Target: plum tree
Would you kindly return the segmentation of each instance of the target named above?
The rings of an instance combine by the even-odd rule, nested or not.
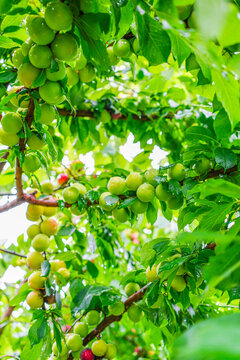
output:
[[[133,172],[129,174],[126,179],[126,185],[129,190],[136,191],[138,188],[143,182],[143,176],[137,172]]]
[[[26,300],[28,305],[29,305],[31,309],[36,309],[41,308],[44,302],[43,298],[40,292],[38,291],[31,291],[27,296]]]
[[[12,62],[15,67],[18,68],[22,65],[24,58],[24,54],[23,56],[22,50],[23,49],[19,48],[15,50],[14,51],[12,54]]]
[[[41,165],[39,160],[38,157],[33,154],[26,154],[24,158],[23,166],[23,170],[26,172],[32,173],[36,171],[40,168]]]
[[[130,282],[125,286],[125,289],[124,290],[127,296],[131,296],[132,295],[136,292],[140,290],[140,288],[139,284]]]
[[[113,344],[107,344],[107,349],[105,354],[105,358],[109,360],[111,360],[115,358],[117,354],[117,350],[115,345]]]
[[[31,288],[37,290],[42,289],[46,286],[45,285],[46,278],[41,276],[41,271],[35,271],[29,276],[28,280],[28,284]]]
[[[16,134],[21,130],[22,126],[22,121],[21,117],[17,114],[10,112],[8,113],[2,117],[1,122],[2,127],[5,132],[11,134]]]
[[[151,184],[147,183],[144,183],[140,185],[137,190],[137,197],[140,201],[145,202],[149,202],[153,200],[155,196],[155,190],[153,186]]]
[[[44,258],[42,254],[36,251],[32,252],[30,252],[27,256],[27,264],[29,267],[30,268],[36,270],[34,269],[39,269],[41,266],[41,264],[44,260]]]
[[[41,222],[40,227],[41,233],[42,233],[48,236],[56,235],[58,231],[58,224],[56,220],[54,219],[46,219]]]
[[[45,10],[45,14],[44,16],[46,23],[49,27],[55,31],[66,30],[67,30],[72,27],[73,15],[69,7],[65,4],[57,1],[53,1],[48,4]]]
[[[34,67],[42,69],[47,68],[51,65],[52,54],[51,51],[48,46],[34,44],[31,48],[28,55],[31,63]]]
[[[75,59],[78,53],[78,45],[76,39],[70,34],[67,33],[63,34],[58,34],[55,38],[51,45],[52,52],[55,57],[60,60],[65,61],[71,61]]]
[[[45,146],[45,142],[41,139],[37,133],[32,133],[29,138],[28,137],[27,143],[31,150],[40,150]]]
[[[125,310],[125,306],[123,302],[121,301],[118,302],[108,306],[108,309],[110,314],[115,316],[119,316],[119,315],[123,314],[124,310]]]
[[[130,207],[134,214],[141,214],[146,212],[148,207],[148,203],[140,201],[141,200],[137,199],[135,201]]]
[[[104,356],[107,350],[107,345],[104,340],[100,339],[102,340],[98,340],[94,342],[93,343],[91,349],[94,355],[97,356],[101,357]]]
[[[33,239],[31,245],[32,243],[32,246],[36,251],[41,252],[47,250],[47,249],[49,246],[50,241],[49,237],[44,234],[37,234]]]
[[[183,277],[181,276],[176,275],[173,280],[171,284],[171,286],[175,291],[180,292],[184,291],[186,287],[186,283]]]
[[[88,332],[88,325],[86,323],[82,322],[78,322],[74,325],[73,332],[79,335],[83,338],[86,336],[87,336]]]
[[[94,310],[90,310],[87,315],[86,322],[87,320],[88,325],[97,325],[99,323],[100,319],[100,313],[98,311]]]
[[[30,240],[32,240],[36,235],[40,233],[40,228],[39,224],[33,224],[29,226],[27,230],[27,234]]]
[[[50,44],[53,40],[55,36],[55,32],[51,29],[48,26],[43,18],[39,16],[36,16],[31,19],[29,24],[27,28],[29,35],[34,42],[39,45],[46,45]]]
[[[161,201],[168,201],[171,196],[166,190],[164,187],[164,186],[162,183],[158,185],[157,186],[155,190],[156,197]]]
[[[94,66],[91,64],[87,64],[85,67],[79,70],[79,77],[81,82],[87,83],[93,81],[96,77],[96,72]]]
[[[136,305],[132,305],[128,310],[127,312],[129,319],[135,323],[140,321],[142,319],[143,315],[143,313],[141,309]]]
[[[116,57],[128,57],[130,55],[131,49],[129,41],[125,39],[120,39],[114,44],[113,49],[114,53]]]
[[[55,81],[46,81],[46,83],[39,88],[39,93],[41,97],[47,104],[52,105],[57,105],[63,102],[64,100],[62,89],[59,83]]]
[[[30,62],[25,62],[19,67],[18,72],[18,78],[19,80],[25,87],[30,88],[31,88],[34,81],[38,76],[40,72],[40,70],[32,65]]]
[[[107,186],[108,190],[111,194],[118,195],[122,194],[124,192],[125,188],[125,180],[122,178],[118,176],[116,176],[109,179]]]
[[[72,350],[73,351],[80,351],[83,347],[83,343],[80,335],[76,334],[69,334],[66,341],[68,349]]]
[[[170,179],[173,179],[179,181],[183,181],[186,176],[185,168],[184,167],[181,163],[178,163],[168,169],[168,175]]]
[[[63,196],[64,201],[70,204],[72,204],[76,202],[79,196],[79,191],[76,186],[71,186],[64,189],[62,194]]]

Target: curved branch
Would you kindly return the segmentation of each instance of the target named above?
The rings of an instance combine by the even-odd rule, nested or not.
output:
[[[24,258],[28,258],[26,257],[28,256],[20,254],[13,251],[8,250],[0,248],[0,251],[3,252],[16,256]]]
[[[118,316],[110,315],[102,320],[102,322],[86,336],[83,340],[83,345],[85,346],[91,341],[106,328],[114,322],[119,321],[121,320],[122,316],[123,315]],[[149,283],[142,288],[131,296],[124,302],[125,308],[124,314],[135,302],[141,301],[140,300],[142,299],[151,283]]]
[[[7,162],[0,162],[0,173],[1,173],[6,163]],[[4,155],[1,156],[1,159],[7,159],[7,158],[9,154],[8,150]]]

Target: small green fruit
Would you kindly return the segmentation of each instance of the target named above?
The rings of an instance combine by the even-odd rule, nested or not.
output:
[[[114,218],[118,220],[119,222],[124,223],[129,219],[129,215],[125,208],[119,209],[115,208],[113,211],[113,214]]]
[[[140,321],[142,319],[143,315],[143,313],[141,309],[136,305],[132,305],[128,310],[128,315],[129,319],[135,323]]]
[[[84,68],[79,71],[79,77],[81,81],[82,82],[87,83],[93,81],[96,77],[96,72],[94,66],[90,64],[89,64],[84,67]]]
[[[2,127],[5,132],[11,134],[16,134],[21,130],[22,126],[22,122],[21,117],[17,114],[11,112],[9,113],[8,113],[2,117],[1,122]]]
[[[42,99],[47,103],[51,105],[57,105],[63,102],[65,98],[63,95],[62,88],[60,84],[58,82],[54,81],[46,81],[46,82],[43,86],[39,87],[39,93]]]
[[[153,200],[155,195],[155,191],[154,187],[150,184],[148,183],[144,183],[139,186],[136,193],[139,200],[143,202],[149,202]]]
[[[58,34],[55,38],[51,45],[52,52],[55,57],[60,60],[65,61],[73,61],[76,57],[78,53],[78,44],[76,40],[71,34],[67,33],[63,34]]]
[[[69,7],[64,3],[58,1],[54,1],[49,3],[48,3],[45,11],[45,15],[44,17],[47,24],[52,30],[57,31],[68,30],[72,25],[73,19],[73,15]]]
[[[56,220],[54,219],[46,219],[45,221],[44,219],[40,225],[40,229],[42,233],[48,236],[56,235],[58,231],[58,224]]]
[[[28,172],[32,173],[36,171],[40,168],[41,165],[39,160],[36,155],[30,154],[26,154],[24,158],[23,166],[23,170],[26,172]]]
[[[110,314],[116,316],[118,316],[122,315],[125,310],[125,306],[123,302],[121,301],[120,301],[116,303],[108,306],[108,309]]]
[[[67,83],[69,86],[73,86],[76,85],[79,81],[79,77],[76,71],[70,67],[67,67],[66,71],[67,77]]]
[[[56,117],[56,115],[54,107],[49,105],[50,104],[40,104],[39,106],[41,110],[41,114],[38,120],[41,124],[49,125],[52,124],[52,123]]]
[[[62,275],[65,280],[68,280],[69,279],[71,275],[69,270],[64,267],[65,268],[61,268],[57,270],[58,273]]]
[[[170,197],[168,201],[167,200],[167,205],[169,209],[173,210],[177,210],[182,207],[183,203],[183,198]]]
[[[38,45],[36,44],[32,46],[29,52],[29,59],[32,65],[36,67],[36,68],[45,69],[51,66],[52,55],[51,51],[48,46],[40,45]]]
[[[46,69],[46,76],[48,80],[55,82],[55,81],[59,81],[64,79],[66,75],[66,69],[65,65],[62,61],[58,61],[56,60],[58,68],[57,69],[53,71],[54,70],[50,68]]]
[[[80,335],[76,334],[70,334],[69,336],[68,334],[67,343],[66,341],[68,349],[72,350],[73,351],[80,351],[83,347],[83,343]]]
[[[127,296],[129,297],[135,293],[140,290],[140,288],[139,284],[135,283],[130,283],[132,282],[128,283],[125,287],[125,289],[124,289]]]
[[[211,168],[211,163],[209,159],[205,157],[202,157],[201,159],[196,162],[195,166],[195,170],[198,175],[200,175],[200,176],[205,174],[209,172]]]
[[[34,133],[32,133],[28,139],[27,143],[28,145],[31,149],[32,150],[40,150],[45,146],[45,142],[37,135]]]
[[[21,83],[27,88],[31,88],[34,81],[38,76],[40,72],[40,70],[32,65],[30,62],[26,62],[21,65],[18,70],[18,78]]]
[[[11,134],[7,133],[0,127],[0,142],[2,145],[11,146],[17,145],[19,141],[19,137],[15,134]]]
[[[129,190],[136,191],[138,188],[143,182],[143,176],[137,172],[132,172],[134,173],[129,174],[126,180],[126,185]]]
[[[133,204],[132,204],[130,208],[131,208],[132,212],[135,214],[141,214],[146,212],[148,208],[148,203],[143,202],[138,199],[137,198]]]
[[[54,189],[53,184],[51,182],[47,181],[45,181],[45,182],[41,184],[41,191],[43,194],[47,194],[49,195],[53,193]]]
[[[41,308],[44,302],[43,298],[40,292],[38,291],[33,291],[28,294],[26,299],[27,303],[30,307],[30,308],[35,309]]]
[[[79,192],[79,196],[80,195],[84,196],[87,192],[87,188],[82,184],[78,183],[74,183],[70,186],[76,187]]]
[[[125,39],[120,39],[115,45],[114,43],[113,50],[116,57],[128,57],[130,55],[131,49],[129,41]]]
[[[88,332],[88,326],[87,324],[82,322],[77,322],[79,323],[76,323],[73,329],[73,332],[79,335],[83,338],[87,336]]]
[[[23,49],[19,48],[15,50],[14,51],[12,54],[12,62],[15,67],[18,68],[22,65],[24,58],[24,54],[23,56],[22,50]]]
[[[118,195],[122,194],[124,192],[125,188],[125,180],[122,178],[117,176],[110,178],[110,179],[107,185],[108,190],[111,194]]]
[[[102,193],[99,199],[99,204],[102,209],[106,211],[110,211],[114,209],[117,205],[118,204],[108,205],[105,200],[105,199],[107,196],[111,196],[112,194],[109,192],[105,192],[103,193]]]
[[[147,280],[151,282],[155,281],[158,277],[158,265],[153,265],[151,269],[149,265],[147,269],[146,271],[146,274]]]
[[[79,191],[75,186],[72,186],[65,188],[62,193],[64,201],[69,204],[72,204],[76,202],[79,196]]]
[[[91,349],[94,355],[100,357],[104,356],[107,350],[107,346],[104,340],[99,340],[95,341],[92,345]]]
[[[97,325],[99,323],[100,319],[100,314],[99,312],[95,310],[92,310],[88,312],[87,317],[87,321],[88,325]]]
[[[38,252],[35,251],[30,253],[27,256],[27,265],[32,269],[37,269],[41,268],[41,263],[45,260],[42,254]]]
[[[154,179],[154,177],[158,175],[158,170],[157,170],[153,168],[149,169],[145,172],[144,177],[146,181],[147,182],[154,186],[158,185],[157,184],[157,183]]]
[[[42,289],[46,286],[45,285],[46,278],[41,276],[41,271],[35,271],[29,276],[28,281],[28,285],[32,288],[36,290]]]
[[[54,355],[59,356],[59,354],[61,357],[68,353],[68,349],[64,340],[63,338],[61,341],[61,347],[62,349],[60,354],[59,353],[58,348],[56,342],[54,342],[52,350],[53,350]]]
[[[158,185],[155,190],[156,197],[161,201],[168,201],[171,196],[170,195],[165,189],[163,184],[162,183]]]
[[[109,56],[110,65],[113,66],[117,65],[120,59],[115,55],[113,48],[113,46],[111,46],[107,48],[108,58]]]
[[[39,45],[46,45],[50,44],[53,40],[55,36],[55,32],[53,30],[48,27],[45,21],[42,17],[38,16],[34,16],[27,25],[27,28],[29,35],[34,42]]]
[[[22,49],[22,53],[24,57],[27,56],[32,45],[34,44],[31,38],[29,38],[22,44],[21,51]]]
[[[175,291],[180,292],[184,291],[186,287],[186,283],[183,277],[176,275],[171,284],[171,286]]]
[[[31,240],[42,231],[40,231],[40,226],[37,224],[32,224],[34,225],[30,225],[27,230],[27,234],[30,240]]]
[[[47,249],[49,246],[50,241],[49,237],[44,234],[39,234],[35,236],[32,241],[32,246],[36,251],[41,252],[47,250]]]
[[[168,169],[168,175],[170,179],[175,179],[173,180],[181,181],[185,179],[186,175],[185,169],[183,165],[180,163],[175,164],[175,165]]]
[[[107,344],[107,350],[105,354],[105,358],[109,360],[111,360],[115,358],[117,354],[117,350],[115,345],[113,344]]]

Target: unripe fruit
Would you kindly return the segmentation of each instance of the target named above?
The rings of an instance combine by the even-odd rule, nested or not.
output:
[[[61,85],[57,82],[51,81],[46,81],[46,82],[43,86],[39,87],[39,93],[42,99],[47,103],[51,105],[57,105],[63,102],[65,97],[63,95],[62,89]]]
[[[32,65],[36,67],[37,68],[44,69],[48,68],[51,64],[52,55],[51,51],[48,46],[40,45],[33,45],[30,50],[29,53],[29,59]]]
[[[18,78],[21,83],[27,88],[31,88],[32,85],[35,79],[36,79],[40,72],[40,70],[32,65],[31,63],[26,62],[21,65],[18,70]]]
[[[120,57],[126,57],[130,55],[130,44],[128,40],[124,39],[120,39],[115,45],[114,43],[113,49],[115,56]]]
[[[56,220],[54,219],[45,219],[40,225],[40,229],[42,233],[48,236],[51,236],[57,234],[58,230],[58,224]]]
[[[81,81],[82,82],[87,83],[92,81],[96,78],[96,74],[95,69],[92,64],[89,64],[84,67],[84,68],[79,71],[79,77]]]
[[[154,187],[150,184],[149,183],[145,183],[141,185],[140,185],[137,190],[137,193],[136,193],[139,200],[143,202],[149,202],[153,200],[155,195],[155,191]]]
[[[47,79],[54,82],[59,81],[64,79],[66,75],[66,69],[65,64],[61,61],[57,61],[56,59],[56,61],[58,65],[58,69],[53,71],[54,70],[50,68],[46,69],[46,75]]]
[[[88,332],[88,326],[87,324],[82,322],[77,322],[79,323],[76,323],[73,329],[73,332],[79,335],[83,338],[86,336],[87,336]]]
[[[34,133],[32,133],[28,139],[27,143],[29,147],[33,150],[40,150],[45,146],[45,142],[38,136]]]
[[[105,109],[103,109],[100,115],[100,119],[99,117],[100,122],[105,123],[107,123],[111,121],[111,114]]]
[[[145,172],[144,177],[146,181],[147,182],[154,186],[158,185],[157,184],[157,183],[154,179],[154,177],[158,175],[158,170],[157,170],[153,168],[149,169]]]
[[[67,340],[67,345],[68,349],[69,349],[73,351],[78,351],[82,349],[83,345],[83,343],[80,335],[76,334],[69,334]]]
[[[110,314],[115,316],[119,316],[119,315],[123,314],[124,310],[125,310],[125,306],[123,302],[121,301],[120,301],[116,303],[108,306],[108,309]]]
[[[108,57],[109,57],[110,65],[113,66],[117,65],[120,59],[114,54],[113,46],[109,46],[107,49]]]
[[[79,194],[80,195],[84,196],[87,192],[87,188],[82,184],[78,183],[73,183],[71,186],[76,188],[78,190]]]
[[[41,268],[41,263],[45,260],[42,254],[38,252],[34,251],[35,252],[30,252],[27,256],[27,265],[32,269],[37,269]]]
[[[75,38],[70,34],[66,33],[67,34],[58,34],[55,38],[51,45],[52,52],[57,59],[64,61],[72,61],[77,56],[78,50],[78,44]]]
[[[129,216],[128,212],[124,208],[120,209],[115,208],[113,211],[113,214],[114,218],[118,220],[119,222],[124,223],[128,220]]]
[[[94,355],[97,356],[101,357],[104,356],[107,350],[107,346],[104,340],[100,339],[102,340],[98,340],[93,343],[91,348]]]
[[[0,143],[3,145],[10,146],[10,147],[18,144],[19,140],[19,138],[16,134],[12,134],[6,133],[0,126]]]
[[[117,350],[115,345],[113,344],[107,344],[107,350],[105,354],[105,358],[109,360],[111,360],[115,358],[117,354]]]
[[[45,21],[42,17],[38,16],[33,18],[32,19],[27,27],[28,32],[31,38],[36,44],[41,45],[47,45],[52,42],[55,36],[55,34],[53,30],[48,27]]]
[[[155,190],[156,197],[161,201],[165,201],[169,200],[170,196],[171,197],[164,188],[164,187],[162,183],[158,185]]]
[[[94,310],[90,310],[87,315],[87,321],[88,325],[97,325],[99,323],[100,319],[100,315],[98,311]]]
[[[64,30],[68,30],[72,25],[73,17],[73,15],[69,7],[65,4],[61,2],[55,1],[53,1],[47,5],[45,12],[45,16],[44,17],[47,24],[50,28],[56,31]]]
[[[143,183],[143,176],[137,172],[132,172],[134,173],[129,174],[126,180],[126,185],[129,190],[136,191],[139,186]]]
[[[81,356],[81,360],[94,360],[94,355],[91,349],[86,349],[82,351]]]
[[[81,355],[81,351],[72,351],[72,354],[71,354],[74,359],[79,360]]]
[[[134,214],[140,214],[146,212],[148,208],[148,203],[143,202],[138,199],[136,199],[134,203],[130,206],[131,209]]]
[[[82,70],[87,64],[87,60],[84,55],[82,50],[80,50],[80,53],[76,60],[75,65],[75,69],[78,70]]]
[[[44,211],[43,209],[43,215],[47,217],[51,217],[55,215],[57,211],[57,207],[43,207]]]
[[[79,192],[77,188],[73,186],[71,186],[69,187],[64,189],[62,193],[64,201],[69,204],[72,204],[76,202],[79,196]]]
[[[71,275],[69,270],[63,267],[63,268],[58,269],[57,272],[62,275],[65,280],[68,280],[69,279]]]
[[[192,5],[187,5],[183,6],[177,6],[177,9],[179,17],[182,20],[186,20],[189,16],[191,13],[192,9]]]
[[[41,218],[40,217],[43,213],[43,207],[41,206],[30,204],[29,203],[27,210],[27,214],[26,214],[28,219],[31,221],[37,221]]]
[[[186,283],[183,277],[176,275],[173,280],[171,284],[171,286],[175,291],[180,292],[184,291],[186,287]]]
[[[183,203],[183,198],[170,197],[168,201],[167,200],[167,205],[169,209],[174,210],[176,210],[182,207]]]
[[[52,194],[54,189],[52,183],[48,181],[45,181],[45,182],[41,184],[41,189],[42,193],[47,194]]]
[[[39,252],[46,251],[49,246],[50,241],[49,237],[43,234],[37,234],[33,239],[31,244],[34,249]]]
[[[129,319],[135,323],[140,321],[142,319],[143,315],[143,313],[141,309],[136,305],[132,305],[128,310],[128,315]]]
[[[54,342],[52,349],[52,350],[54,354],[54,355],[59,356],[59,354],[62,358],[62,356],[68,353],[68,349],[64,340],[62,338],[61,343],[61,345],[62,349],[60,354],[59,353],[56,342]]]
[[[209,159],[205,157],[202,157],[201,159],[196,162],[195,166],[195,170],[198,175],[203,175],[210,171],[211,167],[211,163]]]
[[[51,106],[47,104],[40,104],[39,106],[41,110],[41,114],[39,120],[38,118],[38,122],[40,122],[42,124],[48,125],[52,123],[56,117],[55,109]]]
[[[117,205],[117,204],[110,205],[106,204],[105,199],[107,196],[111,196],[112,194],[109,192],[105,192],[103,193],[102,193],[99,199],[99,204],[102,209],[106,211],[110,211],[114,209]]]
[[[133,48],[135,54],[139,54],[141,49],[139,43],[139,42],[137,38],[135,38],[132,44],[132,48]]]
[[[9,92],[8,90],[8,95],[15,94],[15,96],[10,100],[10,104],[8,102],[8,106],[9,105],[14,105],[14,107],[28,108],[30,100],[22,100],[23,97],[26,97],[26,94],[23,94],[19,92],[23,89],[24,91],[24,87],[19,86],[15,86],[17,87],[13,87]],[[15,112],[15,109],[14,110]]]
[[[43,298],[40,292],[38,291],[33,291],[28,294],[26,299],[27,303],[30,307],[30,308],[35,309],[41,308],[44,302]]]
[[[45,285],[46,278],[41,276],[41,271],[35,271],[29,276],[28,281],[28,285],[32,288],[37,290],[42,289],[46,286]]]
[[[59,185],[61,186],[67,182],[69,178],[70,177],[66,174],[59,174],[58,178],[57,179]]]
[[[69,86],[73,86],[77,84],[79,81],[79,77],[75,70],[70,67],[69,66],[66,70],[67,78],[67,83]]]
[[[23,52],[22,54],[22,50],[23,49],[19,48],[15,50],[14,51],[12,54],[12,62],[15,67],[18,68],[22,65],[24,57]]]
[[[179,163],[175,164],[175,165],[168,169],[168,174],[169,178],[179,181],[185,180],[184,179],[186,175],[185,169],[183,165]]]
[[[181,266],[180,266],[176,274],[176,275],[180,275],[178,276],[183,275],[187,272],[186,271],[185,266],[183,265]]]
[[[22,45],[21,50],[24,57],[28,55],[30,49],[33,44],[33,42],[31,38],[27,39]]]
[[[57,260],[50,260],[51,271],[56,271],[62,267],[64,266],[60,266],[60,261],[56,259]]]
[[[37,224],[32,224],[34,225],[30,225],[27,230],[27,234],[30,240],[32,240],[36,235],[40,233],[40,226]]]
[[[158,267],[157,265],[153,265],[151,269],[149,265],[146,271],[146,274],[147,280],[151,282],[155,281],[158,277]]]
[[[126,285],[124,290],[126,294],[128,297],[132,295],[136,292],[140,290],[140,288],[139,284],[130,282],[131,283],[129,283]]]
[[[32,173],[36,171],[40,168],[41,165],[39,160],[35,155],[31,154],[26,154],[24,158],[23,166],[23,170],[26,172],[28,172]]]
[[[119,195],[123,193],[125,189],[125,180],[123,178],[116,176],[109,179],[107,186],[108,190],[111,194],[118,195]]]

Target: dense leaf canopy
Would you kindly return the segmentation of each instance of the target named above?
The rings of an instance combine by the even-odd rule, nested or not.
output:
[[[124,359],[222,360],[239,359],[240,239],[239,232],[240,184],[239,161],[240,150],[239,95],[240,57],[240,0],[203,0],[0,0],[0,227],[2,213],[25,204],[29,228],[9,245],[0,237],[0,275],[5,278],[10,265],[25,273],[22,280],[13,284],[0,282],[0,358],[14,358],[23,360]],[[9,215],[9,226],[14,226],[14,217]]]

